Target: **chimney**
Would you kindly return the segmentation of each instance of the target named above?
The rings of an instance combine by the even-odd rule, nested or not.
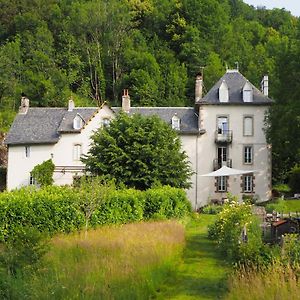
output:
[[[268,75],[265,75],[262,80],[261,83],[261,92],[266,96],[268,96],[269,85],[268,80]]]
[[[19,108],[19,113],[22,114],[27,114],[27,113],[29,106],[29,100],[26,96],[26,95],[22,93],[21,104]]]
[[[195,102],[197,102],[201,100],[202,99],[203,83],[203,79],[201,75],[202,74],[198,74],[196,77],[195,88]]]
[[[128,89],[124,89],[123,91],[122,102],[122,110],[127,113],[129,113],[130,109],[130,97],[128,91]]]
[[[75,107],[75,104],[72,98],[72,96],[68,102],[68,111],[72,112]]]

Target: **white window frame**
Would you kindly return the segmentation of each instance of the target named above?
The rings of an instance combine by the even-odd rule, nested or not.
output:
[[[180,129],[180,118],[176,115],[175,114],[172,118],[171,123],[172,121],[172,129],[179,131]]]
[[[29,185],[32,186],[37,186],[37,182],[36,179],[31,175],[33,174],[30,174],[29,181]]]
[[[82,144],[78,143],[77,143],[73,145],[73,160],[76,161],[80,161],[80,160],[82,153]]]
[[[104,128],[109,126],[111,121],[110,118],[105,117],[105,118],[102,119],[102,124],[103,128]]]
[[[30,158],[31,154],[31,147],[27,145],[27,146],[24,147],[25,157],[26,158]]]
[[[254,134],[254,117],[251,115],[245,115],[243,118],[243,136],[253,136]],[[247,127],[246,122],[247,119],[251,119],[251,127],[250,132],[246,132]]]
[[[252,193],[253,191],[253,175],[244,175],[243,178],[243,192],[246,193]]]
[[[227,190],[227,176],[221,176],[217,177],[217,192],[226,192]]]
[[[251,145],[245,145],[243,151],[243,163],[246,164],[253,164],[253,146]]]
[[[77,114],[74,119],[73,122],[73,127],[75,130],[79,130],[82,129],[83,125],[83,121],[81,117]]]

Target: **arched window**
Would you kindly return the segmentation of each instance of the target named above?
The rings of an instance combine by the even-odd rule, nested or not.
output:
[[[229,90],[227,85],[225,81],[223,81],[219,89],[219,101],[222,102],[228,102],[229,100]]]
[[[243,101],[246,102],[253,102],[253,89],[250,83],[247,81],[244,86],[243,89]]]

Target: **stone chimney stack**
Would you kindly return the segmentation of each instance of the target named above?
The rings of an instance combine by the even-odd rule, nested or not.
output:
[[[129,113],[130,109],[130,97],[128,91],[128,89],[124,89],[123,91],[122,102],[122,109],[124,112]]]
[[[75,104],[72,97],[71,97],[68,103],[68,111],[70,111],[70,112],[74,110],[75,106]]]
[[[22,93],[21,104],[19,108],[19,113],[22,114],[27,114],[27,113],[29,106],[29,100],[24,93],[23,95]]]
[[[195,102],[197,102],[201,100],[202,99],[203,87],[203,79],[201,74],[199,74],[196,76],[195,89]]]
[[[269,75],[265,75],[262,80],[261,83],[261,92],[266,96],[268,96],[269,87],[268,76]]]

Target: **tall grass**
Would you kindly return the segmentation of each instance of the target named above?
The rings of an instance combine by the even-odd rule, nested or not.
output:
[[[180,256],[185,243],[183,226],[173,220],[165,222],[151,222],[125,225],[117,227],[104,227],[89,231],[86,239],[84,233],[58,236],[52,239],[50,252],[46,256],[45,267],[25,279],[26,283],[22,285],[25,293],[31,299],[146,299],[155,294],[155,289],[174,269],[175,262]]]
[[[262,300],[260,299],[269,300],[300,299],[300,284],[296,273],[290,266],[286,266],[276,263],[275,264],[263,270],[251,270],[241,269],[235,272],[229,279],[229,293],[226,298],[226,300]]]

